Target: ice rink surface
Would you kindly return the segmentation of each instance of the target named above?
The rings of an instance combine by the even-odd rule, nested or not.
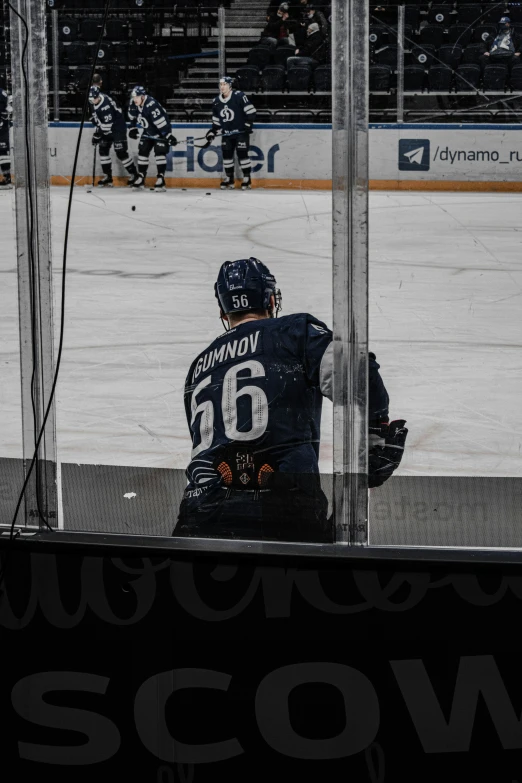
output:
[[[59,458],[62,462],[184,468],[191,452],[183,404],[183,382],[192,358],[222,331],[212,288],[221,261],[253,255],[265,262],[276,276],[283,295],[283,314],[307,311],[332,325],[331,197],[329,192],[257,190],[248,193],[192,190],[161,193],[76,189],[67,264],[64,350],[57,393]],[[370,196],[370,347],[376,354],[391,398],[390,417],[407,419],[410,435],[400,473],[407,475],[522,476],[522,316],[522,194],[373,192]],[[16,261],[14,233],[13,192],[0,192],[0,402],[1,408],[0,457],[21,457],[21,430]],[[58,339],[64,229],[68,188],[53,188],[52,195],[56,335]],[[331,472],[332,419],[330,402],[324,401],[321,470]]]

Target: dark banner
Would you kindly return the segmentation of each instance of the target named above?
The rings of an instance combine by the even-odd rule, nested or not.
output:
[[[522,780],[522,690],[519,624],[522,594],[522,572],[515,566],[319,560],[285,557],[149,552],[141,558],[129,549],[99,551],[25,541],[2,545],[6,576],[1,596],[0,621],[3,669],[1,681],[3,769],[17,770],[12,779],[33,780],[46,773],[54,781],[128,780],[143,783],[297,780],[439,783],[444,780],[510,783]]]

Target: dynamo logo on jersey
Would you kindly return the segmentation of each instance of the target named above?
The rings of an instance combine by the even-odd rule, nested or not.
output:
[[[188,135],[186,150],[180,149],[171,150],[167,155],[167,170],[179,176],[198,170],[207,173],[223,172],[223,165],[221,145],[211,145],[206,148],[195,148],[194,143],[194,137]],[[263,169],[268,173],[275,173],[276,154],[280,149],[279,143],[272,146],[266,152],[258,146],[250,144],[249,151],[253,174]]]
[[[221,110],[220,115],[224,122],[231,122],[234,120],[235,116],[235,112],[227,106],[226,106]]]
[[[429,171],[430,167],[430,143],[429,139],[400,139],[398,151],[398,165],[399,171]]]

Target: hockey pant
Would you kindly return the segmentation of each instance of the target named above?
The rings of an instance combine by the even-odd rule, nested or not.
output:
[[[241,169],[244,177],[250,177],[251,171],[251,162],[249,156],[249,135],[246,133],[222,137],[222,150],[223,164],[226,176],[230,179],[234,179],[234,150],[236,152]]]
[[[174,536],[193,537],[328,543],[333,541],[332,521],[327,519],[328,503],[318,481],[314,483],[313,476],[309,476],[307,492],[302,489],[247,491],[231,491],[221,486],[209,490],[194,498],[188,492],[182,501],[177,524],[173,532]]]
[[[114,137],[111,135],[102,136],[99,146],[100,160],[103,173],[107,176],[112,177],[112,165],[110,155],[111,148],[113,145],[117,157],[132,177],[137,173],[133,162],[128,150],[128,145],[126,137]]]
[[[144,177],[146,176],[149,160],[150,153],[154,150],[154,155],[157,168],[157,174],[164,177],[167,166],[167,155],[170,148],[168,142],[164,139],[155,139],[142,136],[139,143],[138,152],[138,173]]]
[[[0,173],[4,175],[9,174],[11,165],[10,158],[9,130],[7,127],[0,129]]]

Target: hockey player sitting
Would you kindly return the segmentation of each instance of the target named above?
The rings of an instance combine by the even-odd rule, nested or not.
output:
[[[188,482],[173,535],[186,536],[326,542],[333,540],[332,523],[327,514],[327,500],[321,488],[318,464],[322,397],[332,398],[333,335],[326,325],[310,314],[302,313],[276,318],[282,302],[275,278],[259,259],[250,258],[222,264],[215,287],[221,318],[227,330],[192,362],[185,384],[185,410],[194,449],[187,470]],[[374,354],[369,354],[369,414],[370,422],[369,487],[379,486],[391,476],[401,461],[407,432],[404,420],[388,423],[388,398]]]
[[[220,186],[222,190],[234,188],[234,151],[236,152],[243,175],[242,190],[251,190],[251,164],[249,156],[249,136],[252,132],[256,114],[255,108],[246,95],[242,92],[233,88],[233,78],[224,75],[219,82],[220,95],[214,99],[212,111],[212,128],[206,134],[207,142],[211,143],[220,131],[222,138],[222,152],[223,164],[226,176]]]

